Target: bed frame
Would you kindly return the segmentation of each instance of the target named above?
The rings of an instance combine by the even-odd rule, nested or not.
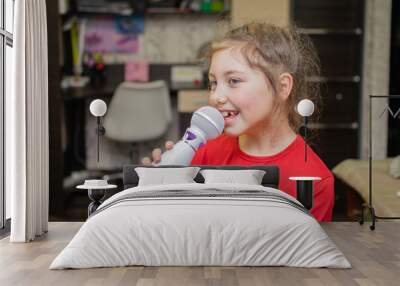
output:
[[[195,166],[204,169],[214,169],[233,170],[237,170],[254,169],[267,171],[262,180],[262,185],[267,187],[278,188],[279,182],[279,167],[272,165],[246,166],[227,165],[225,166],[209,166],[204,165],[200,166]],[[125,165],[123,168],[123,179],[124,189],[131,188],[137,186],[139,179],[138,175],[134,169],[140,165]],[[204,179],[200,173],[198,173],[194,180],[198,183],[204,183]],[[186,166],[139,166],[141,167],[155,168],[172,167],[184,167]]]

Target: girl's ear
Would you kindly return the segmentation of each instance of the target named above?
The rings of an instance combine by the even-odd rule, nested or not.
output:
[[[286,101],[289,96],[291,92],[293,85],[293,78],[291,74],[289,73],[282,73],[279,77],[279,83],[280,87],[279,91],[279,95],[282,101]]]

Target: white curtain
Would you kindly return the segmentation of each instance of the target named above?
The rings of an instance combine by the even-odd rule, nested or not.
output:
[[[48,231],[48,184],[49,180],[48,159],[48,72],[46,11],[45,0],[19,0],[15,2],[14,33],[14,53],[13,92],[6,99],[6,187],[11,189],[11,233],[10,242],[28,242]]]

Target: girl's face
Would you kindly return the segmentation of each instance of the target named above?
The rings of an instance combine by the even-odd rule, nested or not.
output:
[[[225,118],[225,133],[229,135],[236,136],[244,134],[256,134],[260,132],[269,124],[274,107],[274,100],[273,89],[263,72],[259,70],[251,68],[241,53],[239,49],[224,49],[214,53],[211,59],[211,64],[209,72],[210,90],[209,104],[219,110]]]

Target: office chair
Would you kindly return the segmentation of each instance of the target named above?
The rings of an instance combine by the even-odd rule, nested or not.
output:
[[[170,100],[169,90],[165,82],[160,80],[146,83],[123,82],[117,87],[109,104],[108,110],[104,120],[104,126],[106,131],[105,136],[112,140],[124,143],[131,143],[132,147],[130,156],[132,163],[138,164],[140,159],[140,146],[160,138],[167,133],[170,124],[172,120],[172,110]],[[104,179],[122,178],[122,173],[117,175],[106,175]]]

